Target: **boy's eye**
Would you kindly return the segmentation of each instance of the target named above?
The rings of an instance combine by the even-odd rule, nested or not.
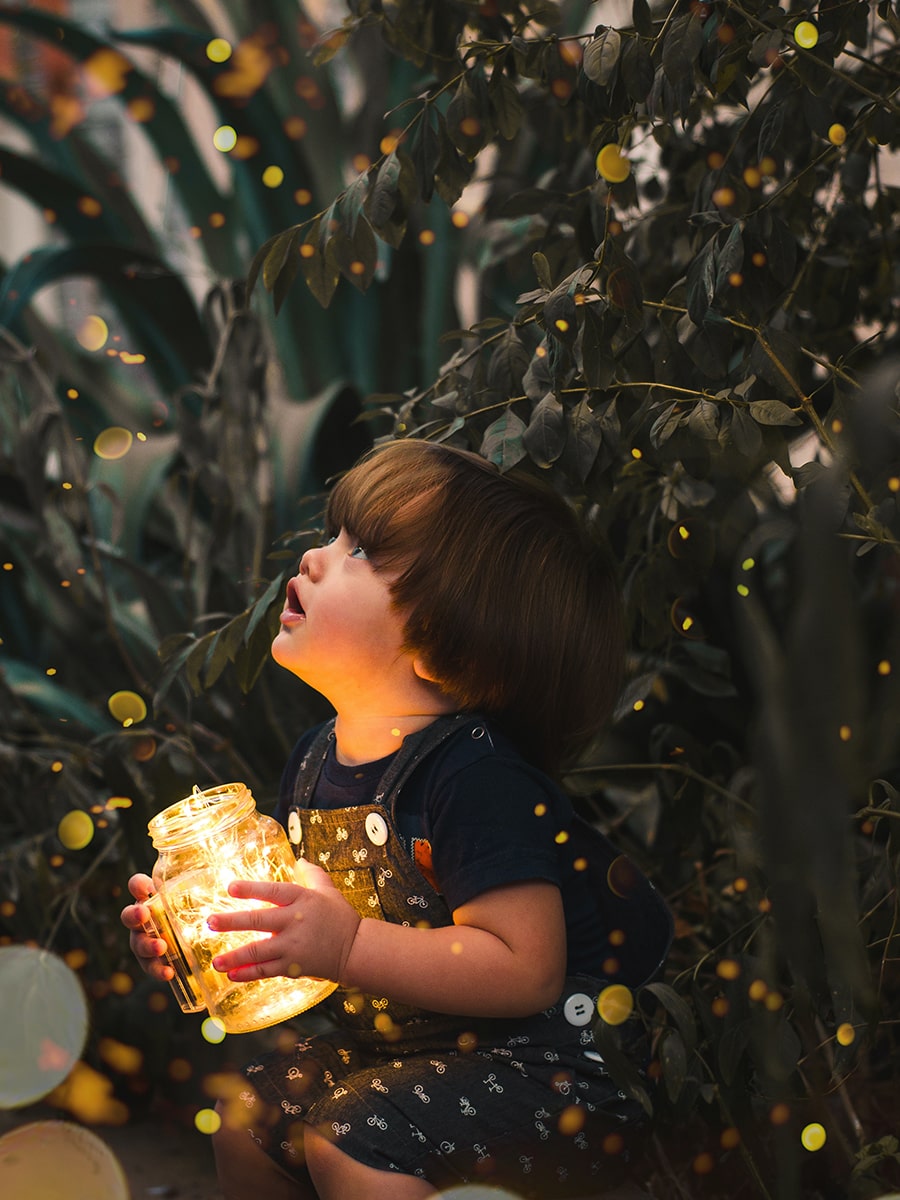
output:
[[[327,537],[322,544],[324,546],[329,546],[334,543],[337,539],[337,535],[332,535]]]
[[[368,559],[368,556],[364,548],[360,545],[356,545],[350,552],[350,556],[359,559]]]

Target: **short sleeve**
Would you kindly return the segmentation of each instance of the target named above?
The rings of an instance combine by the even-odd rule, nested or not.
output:
[[[498,755],[490,755],[457,771],[433,790],[426,811],[426,827],[432,847],[432,863],[437,884],[452,911],[491,888],[512,883],[541,880],[561,886],[558,837],[564,840],[572,812],[566,800],[543,776],[532,772],[527,764]]]

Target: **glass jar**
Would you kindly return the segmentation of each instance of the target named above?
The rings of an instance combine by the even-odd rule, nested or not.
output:
[[[299,1014],[328,996],[337,985],[333,982],[309,978],[272,977],[246,982],[234,982],[211,966],[214,956],[267,936],[256,931],[214,932],[207,927],[207,918],[214,913],[264,907],[266,902],[234,898],[227,893],[228,885],[235,880],[295,882],[295,857],[283,828],[274,819],[259,813],[248,786],[235,782],[194,792],[156,815],[147,826],[158,855],[152,874],[155,893],[148,903],[152,915],[145,931],[165,940],[169,949],[164,961],[174,969],[171,987],[184,1012],[208,1011],[229,1034],[262,1029]]]

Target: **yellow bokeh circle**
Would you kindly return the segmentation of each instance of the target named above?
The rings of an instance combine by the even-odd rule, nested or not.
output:
[[[128,727],[144,720],[147,715],[147,707],[142,697],[135,692],[122,690],[110,695],[108,702],[108,708],[113,718]]]
[[[94,824],[90,815],[82,810],[70,810],[60,821],[57,828],[57,835],[61,843],[69,850],[79,850],[85,848],[91,841],[94,835]]]
[[[836,1039],[839,1044],[843,1046],[848,1046],[854,1042],[856,1036],[855,1030],[852,1024],[845,1022],[838,1026],[836,1033]]]
[[[194,1118],[194,1123],[199,1132],[210,1135],[216,1133],[221,1125],[221,1118],[218,1112],[210,1108],[199,1109]]]
[[[827,1139],[826,1131],[822,1125],[818,1123],[810,1123],[804,1127],[800,1135],[801,1143],[806,1150],[812,1152],[820,1150],[824,1145]]]
[[[806,49],[811,49],[816,45],[819,39],[819,33],[815,24],[809,21],[800,21],[794,28],[793,33],[794,41],[800,46]]]
[[[223,38],[214,38],[206,45],[206,54],[210,61],[217,63],[222,63],[227,61],[232,55],[232,48],[229,42]]]
[[[840,123],[833,123],[828,130],[828,139],[833,145],[838,146],[843,145],[847,137],[847,131],[845,126]]]
[[[603,989],[598,997],[597,1004],[598,1013],[605,1023],[611,1025],[619,1025],[625,1022],[633,1012],[634,1000],[631,992],[626,986],[619,984],[614,984]]]
[[[85,318],[79,327],[75,335],[78,342],[84,349],[92,352],[100,350],[105,344],[109,335],[108,325],[103,318],[95,314],[91,314]]]
[[[229,125],[222,125],[217,128],[213,135],[213,143],[215,148],[221,152],[226,153],[234,148],[237,142],[237,133],[233,126]]]
[[[272,164],[266,167],[262,174],[262,181],[264,185],[269,188],[276,188],[280,186],[284,179],[284,171],[280,166]]]
[[[125,456],[131,448],[133,441],[133,436],[131,432],[123,427],[112,426],[103,430],[95,439],[93,447],[94,452],[99,458],[109,461],[117,460]]]
[[[622,152],[620,147],[614,143],[607,143],[598,153],[596,159],[596,168],[601,177],[612,183],[620,183],[627,179],[631,171],[631,165],[629,160]]]
[[[220,1021],[212,1017],[208,1017],[202,1022],[201,1029],[201,1034],[206,1041],[212,1044],[218,1044],[222,1042],[226,1036],[226,1032]]]

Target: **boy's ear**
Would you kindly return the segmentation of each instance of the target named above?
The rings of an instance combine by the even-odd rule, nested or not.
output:
[[[441,682],[431,670],[427,666],[421,656],[417,655],[413,659],[413,669],[417,677],[423,681],[441,687]]]

